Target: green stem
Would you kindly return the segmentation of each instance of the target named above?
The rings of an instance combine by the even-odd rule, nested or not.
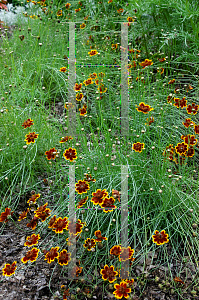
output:
[[[147,58],[149,58],[149,54],[146,40],[145,35],[144,28],[142,24],[141,17],[140,15],[139,19],[142,29],[143,33],[144,43],[146,54]]]
[[[18,226],[15,222],[11,216],[11,219],[16,227],[21,230],[25,232],[28,232]]]

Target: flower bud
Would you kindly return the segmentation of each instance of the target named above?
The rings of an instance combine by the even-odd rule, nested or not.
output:
[[[196,295],[197,292],[194,290],[192,290],[191,293],[192,295]]]
[[[100,241],[98,244],[98,249],[102,249],[103,247],[103,245]]]

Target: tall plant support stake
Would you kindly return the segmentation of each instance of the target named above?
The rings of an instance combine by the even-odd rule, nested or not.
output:
[[[76,135],[76,93],[74,89],[76,77],[75,58],[75,22],[69,22],[69,68],[68,89],[68,93],[69,103],[72,103],[72,105],[69,105],[69,111],[68,129],[69,135],[75,139]],[[76,230],[76,224],[75,201],[75,165],[69,167],[69,225],[73,224],[75,229],[74,234]],[[76,238],[72,240],[72,235],[69,235],[69,243],[68,252],[71,253],[71,259],[69,262],[68,275],[70,280],[76,278],[76,273],[72,271],[74,271],[76,267]]]

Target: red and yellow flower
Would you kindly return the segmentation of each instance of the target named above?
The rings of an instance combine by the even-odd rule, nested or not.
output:
[[[71,253],[67,253],[67,250],[63,249],[59,254],[58,261],[59,264],[63,266],[63,265],[67,265],[70,260],[71,262]]]
[[[75,189],[78,193],[79,194],[87,193],[88,189],[89,191],[90,189],[88,182],[84,180],[79,180],[78,183],[75,184]]]
[[[110,250],[110,254],[115,256],[119,256],[121,252],[121,245],[117,245],[113,246]]]
[[[35,139],[37,139],[39,134],[37,134],[34,132],[30,133],[29,131],[29,134],[25,135],[26,137],[27,138],[23,141],[26,141],[26,144],[35,143]]]
[[[79,218],[76,224],[74,221],[69,221],[69,223],[67,225],[67,230],[69,231],[69,235],[70,234],[76,235],[82,232],[82,227],[84,226],[84,222],[83,224]]]
[[[81,101],[84,96],[83,93],[79,93],[77,94],[76,95],[76,99],[77,101]]]
[[[55,148],[51,148],[50,150],[45,152],[45,156],[46,155],[48,160],[54,159],[53,160],[55,159],[57,154],[57,150]]]
[[[87,86],[94,83],[92,80],[92,78],[89,78],[86,80],[82,82],[86,85],[84,86]]]
[[[96,81],[95,79],[95,84],[98,85],[99,85],[100,82],[98,78]]]
[[[96,179],[93,178],[92,180],[92,175],[90,174],[86,174],[83,176],[86,176],[86,179],[84,179],[88,182],[93,181],[91,182],[96,182]]]
[[[98,231],[94,231],[96,232],[94,233],[97,238],[97,239],[94,240],[97,242],[102,242],[102,240],[107,240],[107,237],[102,237],[101,232],[100,230],[96,230]]]
[[[196,134],[199,134],[199,125],[194,124],[196,125],[194,125],[194,130]]]
[[[62,137],[60,143],[64,143],[72,139],[74,139],[70,136],[64,136],[66,137]]]
[[[188,145],[183,142],[184,143],[178,143],[176,147],[175,145],[176,154],[177,153],[181,156],[184,154],[185,155],[188,149]]]
[[[102,190],[101,189],[97,189],[97,191],[92,193],[92,197],[93,196],[91,200],[89,201],[93,202],[94,205],[102,204],[103,200],[103,198],[107,197],[108,195],[108,191],[107,193],[106,189]]]
[[[67,69],[66,67],[61,67],[59,71],[64,73],[68,70]]]
[[[80,200],[78,203],[77,208],[81,208],[86,202],[88,200],[88,196],[86,197],[85,198]]]
[[[30,204],[28,205],[36,203],[36,201],[40,196],[40,194],[35,194],[30,197],[32,198],[28,198],[30,199],[26,202],[28,203]]]
[[[149,126],[154,122],[154,118],[151,116],[148,120],[148,118],[145,120],[148,122],[144,124]]]
[[[98,88],[97,89],[99,90],[100,94],[103,93],[105,93],[107,90],[107,88],[105,88],[104,84],[100,84]]]
[[[97,78],[97,74],[95,73],[91,74],[89,74],[89,77],[93,79],[96,79]]]
[[[186,92],[190,92],[188,91],[193,89],[193,87],[189,84],[188,88]]]
[[[35,235],[36,234],[32,234],[32,235],[27,237],[26,239],[26,243],[25,241],[24,246],[32,247],[30,246],[34,245],[37,245],[38,243],[39,238],[40,240],[40,235],[39,234]]]
[[[101,72],[97,74],[99,75],[98,76],[101,78],[105,77],[105,73]]]
[[[2,270],[3,274],[3,276],[8,276],[8,277],[14,274],[17,267],[16,268],[17,261],[14,261],[11,265],[9,264],[5,264],[5,266]]]
[[[30,127],[34,124],[33,121],[34,120],[28,119],[25,121],[24,122],[22,125],[23,127],[24,125],[24,129],[28,127]]]
[[[7,207],[6,209],[5,207],[5,212],[2,212],[0,218],[0,222],[4,222],[7,223],[8,221],[12,216],[14,212],[11,212],[11,209]]]
[[[58,16],[62,16],[62,10],[58,10],[57,15]]]
[[[187,113],[190,114],[192,114],[193,112],[194,116],[197,112],[199,108],[199,105],[197,105],[194,103],[191,104],[193,105],[188,105],[186,111],[187,109]]]
[[[100,205],[103,209],[104,207],[103,211],[106,213],[113,211],[113,209],[118,208],[114,205],[112,204],[116,201],[115,200],[112,196],[109,198],[104,198],[103,201]]]
[[[76,149],[74,149],[70,147],[70,148],[65,150],[63,154],[63,155],[66,160],[70,160],[70,162],[75,161],[73,160],[77,159],[77,154]]]
[[[144,59],[146,60],[138,64],[143,67],[143,69],[147,66],[153,65],[153,64],[152,60],[146,59]]]
[[[139,106],[135,105],[137,106],[136,110],[140,112],[143,112],[145,114],[155,109],[153,109],[153,108],[148,105],[147,105],[143,102],[142,102],[138,104],[140,105]]]
[[[159,68],[157,68],[157,72],[160,72],[161,76],[164,72],[164,68],[161,67],[159,71]],[[161,69],[161,73],[160,71]]]
[[[156,230],[154,235],[152,237],[153,243],[156,243],[157,245],[161,245],[169,242],[168,235],[169,234],[166,234],[165,230],[163,230],[160,232],[157,230]]]
[[[19,217],[18,221],[20,221],[26,218],[28,213],[30,209],[28,207],[28,209],[20,214],[19,213]]]
[[[131,17],[127,17],[127,21],[130,22],[134,22],[134,19]]]
[[[27,223],[26,226],[31,228],[33,231],[35,229],[38,223],[38,220],[39,218],[35,216],[34,217],[30,222],[31,223]]]
[[[187,107],[187,99],[186,101],[184,96],[182,99],[176,98],[174,96],[174,102],[176,103],[172,104],[178,108],[181,107],[183,109],[185,107]]]
[[[117,271],[114,271],[114,266],[110,266],[110,269],[107,264],[106,266],[105,264],[104,269],[101,269],[100,273],[102,276],[102,278],[104,281],[108,279],[109,282],[112,283],[116,280],[115,276],[119,274],[118,273]]]
[[[87,240],[85,240],[85,242],[83,246],[85,247],[83,248],[87,248],[88,251],[92,251],[90,250],[95,247],[96,243],[94,239],[87,238]]]
[[[129,297],[128,293],[131,293],[131,288],[127,288],[127,282],[123,281],[122,280],[120,284],[116,284],[115,283],[114,288],[117,290],[113,292],[113,293],[117,299],[122,299],[122,297],[128,298]]]
[[[193,147],[192,146],[188,147],[188,149],[186,155],[188,157],[193,157],[195,153],[195,151]]]
[[[97,50],[92,50],[89,52],[87,53],[91,56],[90,57],[98,54]]]
[[[43,259],[48,261],[46,262],[49,263],[49,264],[55,260],[55,258],[58,258],[59,256],[58,249],[61,247],[53,247],[49,250],[51,251],[46,252],[48,251],[44,250],[45,258]]]
[[[81,273],[83,268],[82,267],[78,267],[77,264],[72,270],[72,274],[73,276],[77,276],[78,277],[80,273]]]
[[[173,161],[175,158],[174,159],[175,154],[173,144],[171,144],[165,148],[167,149],[163,151],[163,156],[164,156],[168,159]]]
[[[85,23],[83,23],[80,25],[80,29],[82,29],[86,27]]]
[[[82,83],[78,84],[76,82],[74,89],[76,91],[80,91],[82,87]]]
[[[84,116],[87,112],[86,108],[87,110],[87,105],[85,104],[82,106],[84,107],[79,109],[80,113],[80,116]]]
[[[38,254],[40,250],[36,248],[32,248],[31,250],[26,253],[25,257],[24,257],[20,260],[24,263],[26,263],[30,260],[32,262],[36,261],[36,260],[38,256]]]
[[[167,59],[165,58],[159,58],[157,59],[161,62],[163,62]]]
[[[167,103],[171,103],[174,98],[174,97],[171,93],[168,97],[167,95]]]
[[[65,6],[67,10],[71,5],[70,3],[66,3]]]
[[[115,50],[118,48],[118,44],[112,44],[111,47],[114,51]]]
[[[50,211],[51,211],[48,207],[45,211],[37,213],[36,216],[37,218],[42,220],[43,223],[51,214],[50,213]]]
[[[127,279],[125,280],[127,283],[127,287],[129,287],[133,285],[134,281],[133,277],[131,280]]]
[[[120,201],[120,194],[122,193],[116,190],[112,189],[112,196],[117,199],[118,199],[119,203]]]
[[[49,225],[48,228],[52,228],[54,224],[57,219],[56,220],[56,215],[54,215],[50,220],[48,224]]]
[[[193,121],[192,122],[190,118],[188,118],[185,120],[186,121],[181,123],[187,128],[192,125],[193,127],[195,123]]]
[[[67,217],[64,217],[63,220],[60,216],[54,223],[51,228],[53,228],[51,229],[57,233],[62,233],[64,229],[67,229],[68,223]]]
[[[37,214],[41,212],[44,212],[46,210],[48,203],[47,201],[46,204],[40,206],[36,209],[34,213]]]
[[[168,84],[173,84],[175,81],[175,79],[173,79],[169,81]]]
[[[195,135],[191,135],[190,134],[186,135],[182,135],[181,138],[182,139],[183,139],[185,143],[192,146],[196,145],[198,140],[195,138]]]
[[[116,11],[119,13],[121,13],[125,10],[121,8],[118,10]]]
[[[121,251],[119,257],[119,261],[122,262],[120,261],[125,261],[131,259],[133,254],[134,254],[134,249],[131,249],[130,245],[129,247],[125,248],[126,247],[121,247]]]
[[[144,148],[144,145],[146,144],[138,142],[136,143],[134,143],[132,149],[136,151],[137,152],[141,153]]]

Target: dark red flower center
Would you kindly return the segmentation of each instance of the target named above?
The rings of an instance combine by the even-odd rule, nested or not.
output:
[[[64,222],[65,221],[61,220],[55,225],[59,228],[62,228],[64,226]]]

